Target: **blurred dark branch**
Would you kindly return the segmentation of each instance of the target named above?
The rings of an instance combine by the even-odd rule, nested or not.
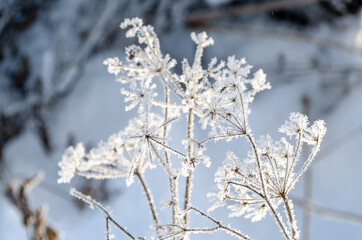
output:
[[[362,215],[350,212],[343,211],[330,208],[317,204],[310,202],[307,205],[304,200],[296,198],[293,198],[293,202],[298,205],[308,210],[319,214],[327,217],[336,219],[341,220],[343,220],[360,224],[362,224]]]
[[[116,13],[119,5],[123,1],[108,0],[105,5],[99,17],[90,32],[87,39],[83,43],[79,44],[82,46],[73,59],[67,66],[59,71],[60,72],[59,76],[56,76],[54,82],[54,89],[51,89],[51,94],[48,96],[42,92],[29,94],[23,100],[11,104],[0,110],[0,163],[2,158],[2,151],[6,143],[13,138],[20,134],[26,125],[26,122],[30,119],[34,120],[37,134],[46,152],[50,152],[52,149],[52,144],[51,137],[49,134],[46,113],[53,106],[66,96],[69,93],[76,83],[86,60],[91,54],[104,35],[104,30]],[[20,7],[12,4],[8,6],[15,11]],[[4,21],[2,17],[0,23]],[[14,1],[15,3],[19,1]]]
[[[18,34],[24,30],[34,22],[38,15],[41,10],[43,10],[53,3],[56,0],[38,0],[34,1],[26,0],[28,1],[17,0],[13,0],[2,8],[0,12],[1,16],[0,21],[0,43],[6,44],[7,39],[11,41],[13,36]]]
[[[228,17],[238,15],[243,15],[256,13],[260,12],[277,10],[289,8],[311,4],[321,0],[278,0],[280,1],[275,1],[255,4],[243,6],[239,6],[225,9],[219,9],[207,11],[199,13],[186,17],[185,22],[188,26],[193,26],[205,23],[207,21],[219,19],[224,17]]]
[[[360,125],[348,132],[337,140],[329,145],[325,147],[321,150],[319,154],[315,160],[315,162],[319,162],[326,158],[336,151],[337,151],[343,147],[344,146],[355,140],[358,137],[362,135],[362,124]]]
[[[16,11],[19,5],[22,1],[23,0],[15,0],[10,3],[9,3],[7,7],[5,7],[6,11],[4,11],[4,12],[0,19],[0,36],[1,36],[4,30],[10,21],[12,17]]]
[[[6,143],[19,134],[23,126],[18,120],[23,117],[23,114],[17,114],[10,116],[6,116],[4,113],[0,112],[0,164],[2,160],[2,155],[3,147],[4,147]]]
[[[58,235],[56,231],[51,227],[47,223],[45,219],[43,207],[33,210],[30,206],[28,197],[28,193],[30,189],[40,181],[41,176],[39,174],[30,179],[24,180],[20,187],[15,190],[13,184],[8,184],[5,194],[9,201],[19,210],[22,215],[23,219],[23,225],[26,227],[31,227],[33,230],[33,234],[32,239],[39,240],[54,240],[58,239]]]
[[[88,58],[92,51],[96,46],[101,39],[104,34],[103,28],[104,30],[108,23],[110,18],[114,17],[120,1],[108,0],[106,3],[104,8],[96,23],[92,29],[88,37],[81,45],[82,46],[79,51],[62,74],[55,80],[56,85],[55,89],[55,93],[52,98],[53,102],[55,99],[68,93],[74,85],[79,75],[81,69],[84,64],[84,61]]]
[[[301,32],[289,31],[284,31],[273,29],[267,29],[244,26],[228,23],[201,23],[193,27],[195,27],[212,31],[225,32],[231,33],[230,31],[238,32],[243,34],[246,36],[251,34],[256,36],[265,37],[269,37],[289,39],[301,41],[308,42],[318,45],[322,47],[330,48],[340,50],[351,54],[362,55],[362,49],[346,44],[339,42],[326,39],[318,38],[312,36]]]

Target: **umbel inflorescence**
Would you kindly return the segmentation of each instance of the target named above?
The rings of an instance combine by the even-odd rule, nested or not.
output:
[[[207,143],[211,141],[224,141],[225,146],[231,140],[238,141],[244,139],[251,145],[246,158],[242,159],[230,150],[227,154],[226,159],[215,175],[216,191],[208,194],[213,203],[209,211],[219,207],[226,207],[231,210],[230,217],[244,216],[258,222],[270,211],[286,240],[299,239],[299,233],[295,219],[292,201],[288,198],[288,194],[315,157],[317,153],[326,130],[324,121],[319,120],[310,125],[306,116],[299,113],[291,113],[289,120],[278,130],[286,135],[276,142],[268,134],[255,140],[248,122],[249,106],[256,94],[271,87],[263,71],[259,70],[251,75],[251,66],[247,64],[244,58],[229,57],[226,62],[213,57],[205,69],[202,64],[203,50],[215,42],[204,32],[197,34],[192,32],[191,39],[196,43],[196,51],[192,64],[186,58],[181,62],[183,74],[177,75],[171,70],[176,64],[176,60],[161,53],[159,40],[152,26],[145,26],[140,18],[127,19],[121,24],[121,28],[128,29],[125,35],[129,38],[136,38],[138,43],[126,48],[126,62],[120,61],[117,57],[104,60],[109,73],[116,75],[118,80],[125,87],[120,90],[128,104],[126,111],[136,108],[138,116],[130,121],[125,129],[109,137],[108,141],[99,143],[97,147],[86,152],[82,143],[68,148],[59,164],[60,168],[58,183],[68,183],[77,174],[87,178],[103,179],[124,177],[129,187],[136,177],[140,182],[150,208],[156,239],[188,239],[191,234],[223,230],[238,238],[251,239],[244,232],[225,225],[191,204],[192,182],[194,169],[201,163],[207,166],[211,164],[212,156],[207,156],[205,152]],[[170,198],[167,205],[173,210],[169,222],[161,223],[150,189],[147,185],[144,176],[146,169],[161,165],[165,172],[165,179],[168,183]],[[91,198],[72,189],[71,194],[106,212],[107,238],[110,239],[109,222],[113,223],[131,239],[137,239],[136,233],[131,233],[117,223],[101,204]],[[187,135],[184,139],[178,139],[180,146],[170,145],[171,128],[176,118],[186,117],[184,129]],[[191,210],[210,220],[211,228],[190,228],[188,223]],[[312,149],[309,156],[297,165],[303,144],[311,145]],[[209,137],[205,139],[195,139],[194,130],[199,126],[209,132]],[[179,181],[186,181],[185,189],[179,189]],[[158,96],[159,88],[163,88],[163,96]],[[279,212],[285,213],[284,218]]]

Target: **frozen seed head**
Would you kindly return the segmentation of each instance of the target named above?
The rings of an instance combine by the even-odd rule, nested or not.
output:
[[[119,74],[122,66],[122,61],[120,61],[118,57],[113,57],[115,58],[108,58],[102,62],[104,63],[103,64],[107,66],[107,71],[112,74],[117,75]]]
[[[83,145],[82,143],[78,143],[75,147],[71,146],[67,148],[63,156],[61,161],[59,163],[60,171],[58,172],[59,176],[58,183],[69,183],[75,174],[79,165],[85,154],[85,150]]]
[[[307,128],[309,123],[308,121],[308,117],[305,115],[300,113],[292,112],[289,117],[289,121],[286,121],[284,125],[283,125],[279,128],[279,132],[286,134],[286,135],[291,137],[292,136],[297,135],[301,133]]]

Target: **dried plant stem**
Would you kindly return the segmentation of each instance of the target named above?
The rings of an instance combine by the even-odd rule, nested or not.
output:
[[[189,207],[191,196],[192,184],[192,180],[193,172],[191,171],[190,170],[189,174],[186,179],[185,195],[184,208],[185,209],[187,209]],[[190,108],[188,116],[188,124],[187,135],[188,139],[192,139],[193,137],[194,119],[193,110],[194,109]],[[190,143],[188,147],[188,152],[189,158],[192,158],[193,151],[193,147],[191,143]],[[187,228],[188,220],[188,214],[186,211],[184,218],[185,225]]]
[[[286,192],[287,193],[291,190],[292,186],[299,180],[299,178],[303,172],[305,172],[311,162],[315,157],[319,149],[320,142],[317,142],[308,158],[305,162],[302,167],[296,175],[290,184]]]
[[[173,173],[170,166],[171,162],[169,165],[166,161],[163,160],[161,156],[157,151],[153,144],[151,143],[152,150],[153,150],[157,158],[160,160],[161,164],[164,168],[168,175],[169,180],[170,192],[171,197],[172,201],[172,219],[175,225],[176,223],[176,219],[177,211],[179,207],[178,190],[178,182],[177,175],[173,174]],[[165,152],[166,158],[168,158],[168,154],[166,150]]]
[[[161,237],[160,240],[164,240],[173,237],[173,238],[176,237],[176,236],[186,232],[193,232],[197,233],[204,232],[211,232],[216,230],[220,228],[219,227],[211,228],[190,228],[192,229],[183,228],[177,225],[169,224],[168,225],[164,225],[162,226],[177,227],[181,230],[173,233],[164,237]]]
[[[149,139],[158,144],[164,147],[164,149],[167,149],[180,156],[186,158],[186,155],[175,149],[169,146],[168,146],[164,143],[155,139],[154,137],[149,136]]]
[[[310,204],[310,202],[312,195],[313,174],[312,171],[314,169],[309,169],[309,171],[307,171],[305,175],[304,188],[304,194],[303,205],[306,206]],[[311,213],[309,209],[308,208],[304,208],[303,211],[303,225],[302,223],[303,229],[303,240],[308,240],[310,239],[311,219]]]
[[[208,219],[213,222],[218,226],[213,230],[221,229],[232,234],[237,236],[241,238],[246,240],[250,240],[251,239],[247,236],[236,230],[224,225],[219,221],[216,220],[200,210],[193,207],[190,207],[187,209],[192,210],[198,213],[204,217],[208,218]]]
[[[240,101],[242,110],[243,118],[243,125],[244,123],[243,127],[246,132],[247,127],[247,123],[245,111],[244,102],[243,98],[241,93],[239,93]]]
[[[124,228],[120,225],[106,212],[108,220],[109,220],[114,224],[121,230],[130,238],[134,240],[136,240],[136,237],[135,237],[131,234]]]
[[[108,222],[109,220],[130,238],[134,240],[136,240],[136,237],[135,237],[130,233],[115,220],[111,215],[101,204],[96,201],[91,201],[92,205],[93,204],[106,214],[107,216]],[[77,194],[73,196],[76,196],[84,201],[83,197],[78,194]]]
[[[165,85],[166,86],[170,89],[181,99],[183,98],[180,90],[181,88],[177,83],[177,86],[175,82],[174,84],[178,87],[176,89],[171,86],[171,85],[166,79],[163,75],[164,74],[159,74],[160,77],[162,81]]]
[[[286,239],[290,240],[287,230],[281,218],[272,205],[270,201],[268,193],[265,186],[265,181],[263,172],[261,168],[261,164],[259,154],[258,154],[254,139],[253,138],[248,132],[246,135],[250,142],[254,151],[258,168],[261,184],[262,190],[264,197],[264,198],[276,220],[282,231]]]
[[[178,181],[177,177],[170,173],[168,177],[169,177],[170,195],[171,195],[172,205],[172,220],[173,224],[176,224],[176,216],[177,210],[179,206],[178,193]],[[166,106],[164,109],[164,121],[166,122],[168,119],[169,111],[168,106],[170,103],[170,91],[167,85],[166,84],[164,89],[165,93],[165,102]],[[172,165],[170,159],[169,154],[165,149],[164,153],[166,161],[167,165],[168,163],[168,168],[171,169]],[[167,125],[165,125],[163,129],[163,138],[166,139],[167,137]]]
[[[147,199],[151,212],[153,220],[156,226],[160,225],[159,224],[158,216],[157,215],[156,208],[154,204],[153,198],[149,189],[146,184],[145,180],[144,179],[140,173],[136,172],[135,174],[138,178],[141,184]],[[158,234],[160,237],[159,231]]]
[[[294,215],[293,205],[291,204],[289,199],[288,199],[286,195],[282,195],[282,196],[284,203],[288,218],[290,224],[289,224],[291,229],[292,235],[292,239],[294,240],[298,240],[298,232]]]
[[[176,177],[170,176],[169,179],[170,183],[170,187],[172,203],[172,220],[175,225],[177,223],[176,219],[176,215],[177,211],[179,208],[178,190],[178,178]]]
[[[110,218],[106,217],[106,239],[109,240],[110,238],[110,230],[109,223],[109,219]]]
[[[302,132],[301,134],[301,131],[298,135],[297,146],[294,157],[293,158],[292,162],[289,169],[288,168],[287,166],[286,171],[284,183],[283,189],[284,191],[284,193],[286,193],[288,192],[287,189],[288,188],[287,183],[291,173],[292,172],[295,165],[296,160],[299,154],[300,149],[301,145]]]
[[[209,141],[213,140],[226,139],[231,137],[235,137],[244,135],[244,133],[235,134],[229,133],[230,134],[223,135],[212,137],[210,137],[199,142],[197,143],[200,145],[201,145]]]

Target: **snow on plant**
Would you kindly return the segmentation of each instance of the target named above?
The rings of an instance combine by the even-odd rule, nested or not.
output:
[[[226,62],[213,58],[205,69],[202,65],[203,50],[215,42],[204,32],[198,34],[192,33],[191,38],[197,45],[193,63],[189,63],[187,59],[182,60],[182,75],[171,72],[177,61],[161,53],[159,40],[152,26],[145,26],[140,18],[125,19],[121,26],[124,29],[128,28],[125,36],[137,38],[138,44],[126,48],[127,57],[125,64],[116,57],[104,61],[109,73],[116,75],[119,82],[126,86],[120,90],[128,104],[126,111],[137,108],[138,117],[130,120],[127,128],[112,136],[105,142],[100,142],[98,146],[86,153],[82,144],[67,149],[60,163],[59,183],[68,183],[75,174],[90,178],[103,179],[125,177],[128,187],[132,184],[135,177],[139,180],[146,196],[154,223],[154,229],[160,239],[188,239],[190,234],[223,230],[241,239],[251,239],[245,234],[224,224],[190,204],[193,174],[194,170],[199,164],[210,165],[210,158],[205,154],[206,144],[210,141],[226,140],[226,142],[244,137],[250,144],[250,151],[244,160],[229,150],[225,161],[215,174],[216,192],[209,193],[209,197],[214,201],[209,211],[225,206],[231,210],[231,217],[245,216],[253,221],[260,221],[268,212],[272,214],[286,239],[293,240],[299,239],[299,233],[294,215],[293,204],[287,195],[316,155],[326,131],[324,121],[318,120],[310,126],[306,116],[299,113],[290,113],[290,119],[278,130],[288,136],[275,141],[268,135],[255,140],[248,122],[249,106],[256,94],[271,87],[263,71],[259,70],[251,75],[251,66],[247,64],[245,58],[237,59],[233,56],[228,58]],[[172,222],[161,224],[153,198],[144,178],[144,171],[159,164],[166,172],[169,184],[170,198],[166,205],[172,208]],[[170,146],[170,129],[180,114],[187,118],[185,129],[188,138],[179,140],[182,147]],[[117,223],[101,205],[90,197],[73,190],[72,194],[101,209],[107,214],[107,240],[109,236],[108,224],[110,220],[131,239],[137,239]],[[188,223],[191,210],[208,219],[215,226],[208,228],[189,228]],[[199,120],[201,128],[210,130],[208,138],[199,140],[194,137],[195,115]],[[304,143],[314,146],[309,156],[297,170],[297,164]],[[185,177],[186,181],[183,200],[179,194],[179,182]],[[277,209],[281,205],[285,208],[286,223]],[[156,93],[159,86],[164,88],[164,96],[160,97]],[[169,97],[172,93],[178,100],[172,102]],[[296,143],[290,143],[294,137]]]

